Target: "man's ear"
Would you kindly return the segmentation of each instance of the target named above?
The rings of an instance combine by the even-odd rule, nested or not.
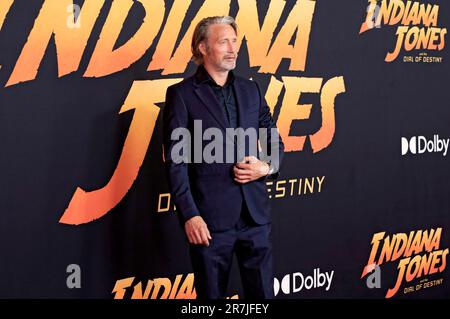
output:
[[[205,42],[203,41],[199,43],[199,48],[198,46],[200,53],[201,51],[202,55],[207,55]]]

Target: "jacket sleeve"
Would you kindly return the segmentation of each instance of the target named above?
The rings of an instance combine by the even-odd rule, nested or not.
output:
[[[257,82],[254,81],[258,91],[259,97],[260,112],[259,113],[259,128],[266,129],[260,132],[259,138],[262,151],[259,158],[269,163],[271,172],[272,172],[267,178],[273,179],[278,178],[282,161],[284,154],[284,145],[280,135],[279,134],[277,128],[265,99]]]
[[[175,129],[180,128],[188,129],[188,114],[186,106],[176,87],[170,86],[166,92],[165,106],[163,112],[163,139],[164,147],[165,167],[168,178],[169,186],[173,200],[177,208],[178,213],[181,215],[183,223],[195,216],[200,215],[193,198],[190,188],[188,169],[186,161],[182,161],[178,158],[173,158],[172,151],[176,145],[182,141],[172,139],[172,134]]]

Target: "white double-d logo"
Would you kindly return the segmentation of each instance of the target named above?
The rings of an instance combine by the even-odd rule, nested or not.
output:
[[[402,137],[401,140],[401,149],[402,155],[407,155],[408,151],[412,154],[422,154],[426,152],[431,153],[442,153],[442,155],[446,157],[450,139],[440,139],[438,134],[434,134],[433,139],[428,140],[423,136],[414,136],[409,139]]]

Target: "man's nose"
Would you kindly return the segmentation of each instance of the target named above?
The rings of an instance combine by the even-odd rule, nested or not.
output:
[[[236,51],[236,43],[233,42],[229,42],[228,45],[228,52],[231,53],[235,53]]]

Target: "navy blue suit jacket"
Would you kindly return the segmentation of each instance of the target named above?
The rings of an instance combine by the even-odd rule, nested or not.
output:
[[[202,120],[202,131],[211,128],[218,128],[223,132],[224,148],[226,143],[230,143],[230,139],[226,137],[225,129],[229,126],[224,108],[218,101],[209,85],[200,81],[198,73],[168,88],[166,95],[166,102],[163,113],[163,130],[165,165],[172,197],[183,224],[189,219],[198,215],[202,216],[207,224],[210,231],[221,231],[231,229],[238,221],[244,200],[254,221],[258,224],[266,224],[271,222],[269,198],[264,178],[245,184],[240,184],[234,181],[233,163],[176,163],[172,157],[172,150],[178,141],[170,139],[174,129],[181,127],[189,129],[193,138],[194,120]],[[277,173],[283,154],[284,147],[280,138],[278,144],[270,134],[270,129],[276,127],[259,86],[256,82],[235,76],[232,86],[235,93],[238,111],[238,123],[240,128],[268,128],[268,140],[279,155],[280,162],[274,163]],[[245,156],[252,155],[258,158],[258,154],[254,154],[246,147]],[[201,145],[202,149],[211,141],[203,141]]]

